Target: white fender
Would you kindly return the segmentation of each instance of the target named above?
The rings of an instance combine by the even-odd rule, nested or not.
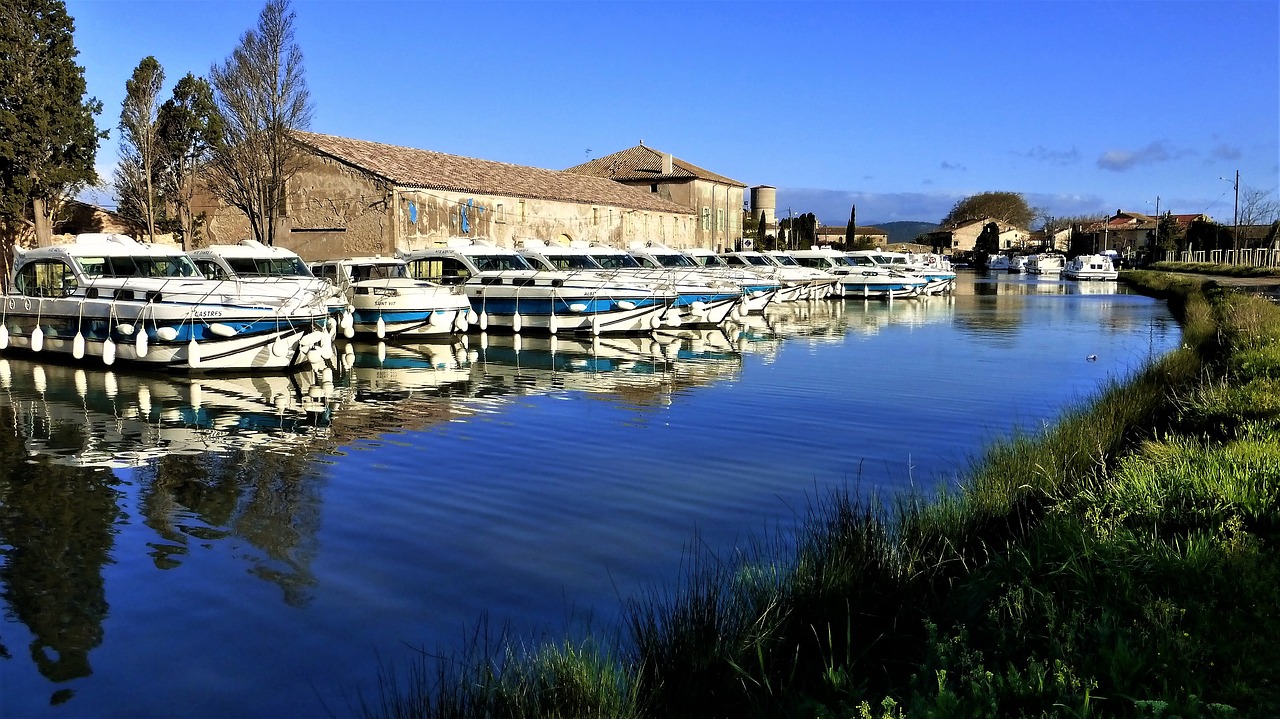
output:
[[[0,323],[0,350],[6,349],[8,347],[9,339],[9,333],[7,327]]]
[[[575,313],[581,313],[587,310],[587,305],[583,303],[573,303],[568,306],[569,310]]]
[[[124,336],[128,336],[133,334],[135,330],[135,325],[128,323],[122,323],[115,326],[115,331]]]
[[[135,337],[135,351],[138,358],[145,358],[148,353],[148,334],[144,331],[138,331]]]
[[[479,327],[482,332],[487,331],[489,323],[489,317],[487,312],[484,312],[479,315]]]
[[[345,331],[353,329],[354,325],[354,319],[352,313],[349,311],[344,311],[341,316],[340,323],[341,328]]]
[[[557,317],[553,312],[548,319],[548,330],[550,334],[554,336],[558,330],[558,322]]]
[[[386,328],[385,323],[383,317],[379,315],[376,325],[376,336],[380,339],[385,338],[386,334]]]
[[[517,313],[513,315],[512,324],[512,328],[513,332],[519,333],[522,328],[522,319],[521,314]]]
[[[427,320],[429,324],[434,327],[440,327],[446,324],[449,316],[443,311],[433,311]]]
[[[474,309],[468,309],[466,313],[466,320],[469,325],[475,325],[478,323],[479,319],[478,315]]]
[[[85,337],[78,330],[73,340],[73,347],[72,354],[75,359],[82,359],[85,354]]]
[[[636,304],[633,302],[627,300],[617,301],[617,305],[620,309],[628,311],[636,308]]]
[[[36,326],[31,335],[30,342],[30,349],[34,352],[40,352],[43,346],[44,334],[42,330],[39,326]]]
[[[116,343],[109,337],[104,341],[103,348],[103,352],[102,357],[105,365],[111,366],[114,362],[116,357]]]
[[[344,326],[342,330],[345,339],[352,339],[355,335],[353,326]]]
[[[660,328],[663,324],[662,313],[658,312],[655,312],[650,316],[649,325],[651,329],[656,330]]]
[[[162,340],[168,342],[175,340],[178,336],[178,332],[177,328],[169,326],[157,328],[156,333],[157,337]]]
[[[231,326],[221,323],[213,323],[209,325],[209,330],[214,334],[223,337],[231,337],[237,334],[237,330]]]
[[[197,342],[194,338],[189,341],[187,348],[187,357],[188,365],[193,368],[199,367],[201,362],[200,350]]]
[[[601,322],[600,318],[597,314],[592,320],[592,324],[591,329],[594,336],[600,335],[601,331]]]
[[[458,311],[454,319],[454,327],[457,332],[465,332],[468,327],[467,313],[462,311]]]
[[[273,341],[271,345],[271,351],[274,356],[279,357],[283,357],[288,349],[288,343],[284,337],[280,336]]]

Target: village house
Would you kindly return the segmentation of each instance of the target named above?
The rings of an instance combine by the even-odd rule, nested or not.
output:
[[[746,185],[642,144],[566,169],[568,173],[611,180],[682,206],[695,213],[697,220],[692,240],[693,246],[721,251],[732,249],[742,236],[742,213]]]
[[[483,239],[514,249],[526,238],[561,243],[578,240],[624,247],[639,240],[658,240],[678,248],[699,246],[700,233],[695,213],[679,203],[604,178],[477,159],[310,132],[294,132],[301,158],[298,171],[289,179],[275,242],[308,260],[361,255],[383,255],[441,245],[456,237]],[[199,193],[192,210],[207,215],[204,244],[233,243],[252,235],[244,214],[219,202],[207,191]]]
[[[884,249],[888,244],[889,240],[888,232],[879,228],[867,226],[855,226],[855,235],[852,241],[846,241],[847,225],[845,226],[822,226],[817,229],[818,242],[822,245],[830,245],[838,243],[847,248],[851,248],[853,244],[861,240],[868,242],[878,248]]]
[[[995,222],[999,231],[999,250],[1019,250],[1027,248],[1030,235],[1029,231],[1005,222],[987,218],[963,221],[951,227],[931,232],[926,235],[926,242],[937,251],[945,253],[955,253],[970,252],[974,250],[977,239],[987,224]]]
[[[1156,218],[1142,213],[1122,211],[1118,208],[1115,214],[1104,220],[1079,226],[1075,230],[1077,237],[1077,246],[1092,244],[1094,250],[1100,252],[1110,250],[1118,251],[1122,256],[1130,257],[1148,250],[1153,241],[1157,224]],[[1167,216],[1172,218],[1184,233],[1196,221],[1211,222],[1209,216],[1202,214],[1171,214]]]

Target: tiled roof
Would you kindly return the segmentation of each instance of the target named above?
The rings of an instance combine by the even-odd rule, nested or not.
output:
[[[689,208],[609,180],[565,172],[472,158],[309,132],[295,131],[296,140],[307,148],[374,175],[400,187],[595,204],[676,214],[693,214]]]
[[[744,183],[719,175],[672,156],[672,173],[663,174],[664,153],[642,144],[566,169],[566,172],[609,179],[620,182],[628,181],[683,180],[699,179],[746,188]]]

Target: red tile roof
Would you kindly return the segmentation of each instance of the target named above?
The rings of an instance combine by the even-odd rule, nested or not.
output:
[[[664,173],[664,159],[667,154],[641,144],[567,169],[566,172],[609,179],[621,182],[630,181],[690,180],[697,179],[746,188],[745,184],[699,167],[685,161],[672,157],[672,172]]]
[[[295,139],[305,147],[376,176],[400,187],[528,198],[603,205],[676,214],[694,214],[689,208],[613,181],[572,173],[536,168],[309,132],[295,131]]]

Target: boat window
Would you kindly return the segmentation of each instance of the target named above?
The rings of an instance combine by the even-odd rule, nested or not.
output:
[[[670,268],[687,267],[698,267],[695,263],[687,257],[677,254],[662,254],[655,257],[660,266]]]
[[[172,256],[134,257],[116,257],[110,258],[113,269],[118,273],[113,276],[127,276],[119,273],[130,263],[134,267],[131,276],[154,277],[198,277],[202,275],[188,257],[180,255]]]
[[[620,253],[616,254],[594,255],[593,257],[600,265],[603,269],[632,269],[643,267],[634,257],[626,254]]]
[[[769,266],[770,263],[761,256],[755,255],[747,257],[748,263],[754,266]]]
[[[770,259],[776,264],[780,266],[799,266],[799,264],[793,257],[786,255],[769,255]]]
[[[521,256],[513,254],[500,254],[496,255],[480,255],[470,256],[479,271],[529,270],[535,269]]]
[[[105,257],[80,257],[76,259],[84,274],[90,277],[99,277],[105,274],[107,266],[107,261]]]
[[[206,279],[224,280],[229,279],[229,276],[222,266],[215,261],[206,259],[199,259],[194,261],[196,265]]]
[[[411,277],[447,285],[456,285],[465,283],[472,273],[469,267],[459,260],[451,257],[426,257],[409,261],[407,267],[408,273]]]
[[[406,277],[405,265],[397,264],[365,264],[363,265],[352,265],[350,269],[353,281],[359,281],[389,279]]]
[[[596,261],[589,256],[585,255],[562,255],[547,258],[557,269],[564,270],[598,270],[603,268]]]
[[[78,286],[74,272],[71,267],[61,260],[36,260],[23,266],[15,278],[15,288],[21,295],[40,297],[65,297],[74,293]]]

